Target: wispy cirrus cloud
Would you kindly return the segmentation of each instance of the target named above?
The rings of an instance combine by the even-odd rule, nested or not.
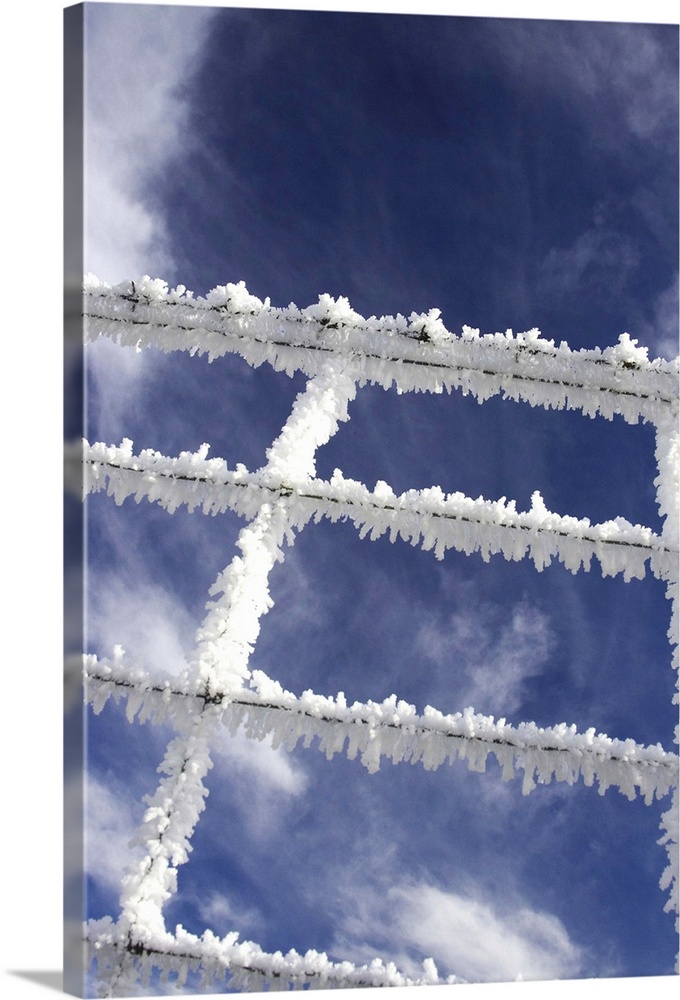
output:
[[[230,772],[230,777],[242,791],[242,806],[246,813],[252,829],[262,832],[267,829],[267,824],[260,821],[269,811],[271,793],[277,793],[294,798],[303,794],[307,787],[307,778],[301,765],[284,749],[273,749],[269,738],[260,741],[246,737],[240,730],[233,738],[225,730],[222,737],[217,739],[216,750],[223,767]]]
[[[359,905],[345,916],[337,945],[338,952],[356,961],[367,960],[376,948],[412,975],[422,974],[422,959],[433,958],[440,975],[453,975],[471,983],[570,978],[583,974],[587,957],[572,939],[561,921],[552,914],[532,908],[518,899],[504,905],[488,898],[473,884],[464,894],[443,890],[427,883],[397,884],[383,887],[383,891],[364,891]]]
[[[264,920],[263,915],[254,907],[239,907],[226,894],[214,892],[208,896],[197,901],[200,914],[207,926],[216,932],[223,935],[234,929],[238,929],[241,934],[248,934],[254,931],[261,933]]]
[[[470,704],[478,711],[498,716],[512,714],[522,705],[524,682],[539,673],[544,665],[554,641],[548,617],[538,609],[522,602],[509,609],[493,608],[484,604],[476,605],[466,597],[460,607],[444,621],[429,615],[420,628],[417,639],[421,654],[445,668],[451,680],[452,697],[458,701],[457,710]]]
[[[484,44],[511,69],[514,78],[520,86],[525,82],[534,84],[536,79],[567,107],[575,108],[590,141],[602,145],[618,145],[632,135],[660,146],[671,140],[677,142],[677,51],[667,33],[654,24],[591,24],[525,20],[497,21],[485,31]]]
[[[162,216],[152,205],[150,197],[154,176],[185,148],[192,134],[188,103],[182,96],[180,85],[194,71],[215,12],[209,8],[96,4],[85,10],[85,42],[89,65],[94,69],[85,78],[85,160],[86,164],[85,217],[85,270],[114,282],[155,270],[163,276],[171,265],[166,224]]]
[[[566,978],[576,976],[582,967],[580,951],[571,940],[563,924],[553,915],[523,906],[502,912],[497,905],[483,899],[444,891],[429,884],[412,887],[396,887],[388,892],[388,903],[396,909],[395,929],[406,945],[427,949],[443,972],[456,974],[471,982],[483,982]]]
[[[142,804],[135,802],[133,795],[119,784],[113,782],[109,774],[104,781],[91,771],[87,775],[85,798],[86,822],[86,846],[85,871],[103,889],[117,894],[122,877],[131,863],[144,854],[141,847],[131,848],[130,843],[135,833],[144,808]]]
[[[680,346],[678,342],[679,328],[679,287],[677,272],[674,279],[667,288],[658,295],[654,303],[652,319],[638,329],[643,342],[653,344],[655,350],[661,357],[669,359],[675,358],[678,354]]]
[[[594,302],[622,301],[626,303],[630,334],[649,347],[652,355],[672,359],[678,354],[678,276],[665,288],[653,297],[647,307],[647,315],[643,315],[641,304],[633,291],[638,271],[644,263],[644,255],[640,246],[622,231],[610,206],[597,206],[592,224],[566,246],[552,246],[540,263],[537,274],[537,289],[552,302],[559,305],[584,297]],[[638,209],[651,229],[663,240],[662,227],[654,218],[653,197],[647,191],[644,199],[640,193]]]
[[[677,38],[663,26],[654,24],[517,21],[497,21],[479,35],[482,51],[505,66],[515,94],[539,111],[535,121],[546,124],[535,133],[538,176],[549,182],[542,165],[563,149],[565,162],[577,148],[582,157],[581,190],[573,194],[574,205],[580,198],[597,197],[589,218],[566,212],[536,262],[531,291],[537,306],[543,303],[561,315],[572,313],[577,324],[579,303],[587,301],[602,310],[602,324],[619,309],[626,318],[616,320],[617,329],[602,329],[598,336],[615,338],[626,329],[651,347],[652,353],[671,358],[677,355],[677,303],[674,316],[669,316],[661,293],[677,266],[677,163],[678,135]],[[652,313],[654,295],[666,319],[662,324]],[[562,190],[572,183],[565,173]],[[645,171],[636,171],[636,164],[646,163]],[[608,205],[601,201],[606,186]],[[539,188],[533,178],[532,197]],[[555,219],[563,211],[555,205]]]
[[[196,625],[187,610],[175,596],[158,584],[140,579],[126,579],[117,574],[95,574],[90,579],[88,613],[88,639],[106,655],[110,655],[114,645],[122,645],[131,662],[154,674],[178,674],[186,665]]]
[[[568,247],[552,247],[542,262],[540,270],[540,285],[553,299],[577,293],[598,296],[600,290],[610,295],[622,292],[629,277],[639,265],[640,252],[631,240],[621,236],[614,227],[608,226],[599,214],[590,229],[584,230]]]

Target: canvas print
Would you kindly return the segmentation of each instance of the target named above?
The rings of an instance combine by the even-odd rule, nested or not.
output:
[[[87,3],[66,9],[67,156],[75,250],[67,258],[67,580],[65,937],[67,990],[79,996],[106,997],[449,984],[494,983],[676,975],[678,967],[677,654],[678,518],[678,26],[405,14]]]

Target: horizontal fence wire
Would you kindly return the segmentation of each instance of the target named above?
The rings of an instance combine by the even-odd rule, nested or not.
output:
[[[598,412],[610,419],[616,412],[632,423],[640,418],[654,422],[661,413],[678,408],[678,362],[653,361],[624,334],[615,348],[574,351],[542,338],[538,332],[481,335],[467,326],[459,337],[448,332],[437,313],[366,319],[353,311],[346,300],[321,296],[318,304],[306,308],[275,309],[234,285],[220,286],[204,298],[185,298],[158,281],[129,282],[112,289],[95,280],[85,287],[86,337],[91,340],[104,335],[131,346],[156,346],[168,351],[181,350],[208,354],[210,359],[234,352],[255,366],[267,360],[275,369],[314,375],[332,358],[359,383],[395,384],[402,391],[436,391],[459,387],[483,400],[496,393],[548,407],[581,409],[590,416]]]
[[[254,686],[235,693],[212,684],[209,690],[178,678],[156,681],[118,661],[99,661],[91,655],[85,658],[84,673],[87,699],[99,713],[110,697],[128,699],[127,719],[159,723],[175,721],[186,711],[172,702],[189,703],[188,715],[209,705],[220,710],[223,722],[233,734],[240,728],[252,739],[273,738],[273,745],[292,749],[301,741],[308,747],[314,738],[327,757],[344,752],[351,758],[358,756],[369,771],[376,771],[383,757],[395,763],[407,761],[433,771],[443,764],[465,759],[470,770],[484,770],[490,752],[497,758],[506,781],[514,777],[518,768],[524,770],[524,794],[535,788],[535,774],[542,785],[554,780],[574,783],[581,775],[588,786],[597,780],[601,794],[613,785],[632,800],[639,792],[649,804],[655,795],[660,798],[678,785],[678,756],[657,745],[646,746],[596,733],[594,729],[579,733],[575,726],[539,727],[530,722],[516,726],[470,710],[446,715],[428,706],[421,716],[414,707],[393,697],[381,703],[371,702],[348,705],[343,698],[324,697],[308,690],[299,698],[260,671],[253,671]]]
[[[387,532],[393,542],[398,536],[413,545],[433,550],[438,559],[450,548],[469,553],[480,552],[484,558],[500,553],[507,559],[532,558],[537,568],[542,570],[555,556],[570,570],[588,569],[593,558],[598,559],[604,576],[622,573],[626,580],[646,576],[648,559],[653,576],[669,580],[678,561],[678,549],[645,526],[633,525],[621,518],[594,525],[586,518],[560,515],[547,510],[536,493],[530,511],[518,512],[514,502],[474,499],[459,493],[446,495],[438,487],[396,495],[385,483],[370,491],[362,484],[344,478],[338,470],[330,481],[311,479],[299,484],[277,481],[269,474],[230,470],[222,459],[205,459],[201,451],[170,458],[148,450],[132,456],[130,443],[117,446],[84,443],[72,447],[71,460],[75,466],[81,457],[85,467],[84,492],[96,492],[106,488],[119,504],[130,496],[159,504],[172,512],[180,505],[212,515],[229,510],[250,518],[263,502],[281,498],[298,504],[301,524],[311,518],[351,521],[362,534],[376,538]],[[74,489],[82,486],[76,471],[70,473]]]

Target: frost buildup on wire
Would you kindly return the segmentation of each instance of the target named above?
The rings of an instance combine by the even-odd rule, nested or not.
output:
[[[458,388],[477,397],[480,402],[497,394],[543,407],[578,409],[592,417],[621,415],[632,424],[641,418],[655,423],[659,416],[677,404],[678,361],[648,360],[647,351],[624,333],[613,348],[572,351],[564,341],[557,346],[537,331],[485,334],[466,326],[459,337],[446,330],[436,309],[420,314],[364,318],[354,311],[346,299],[320,295],[318,303],[302,309],[293,304],[280,310],[248,293],[243,282],[216,287],[205,297],[195,297],[182,286],[170,290],[165,282],[147,276],[112,287],[89,275],[84,283],[87,340],[104,336],[137,349],[152,345],[166,352],[181,350],[214,358],[234,352],[256,367],[265,362],[289,374],[299,371],[312,378],[325,368],[329,355],[342,360],[344,370],[360,385],[371,383],[406,391],[440,392]]]
[[[645,578],[648,565],[655,577],[669,580],[678,555],[677,540],[670,539],[670,544],[647,527],[633,524],[621,517],[594,526],[588,519],[560,515],[548,510],[540,494],[534,491],[530,510],[518,512],[515,501],[474,499],[459,493],[445,495],[438,486],[396,495],[388,484],[378,481],[374,490],[347,478],[337,468],[329,482],[296,475],[297,468],[284,475],[275,451],[276,465],[251,474],[243,465],[231,472],[223,459],[207,459],[207,446],[172,459],[147,449],[133,456],[131,442],[125,439],[120,446],[83,442],[85,493],[106,490],[119,505],[130,495],[139,503],[143,498],[172,512],[181,506],[215,515],[229,509],[244,517],[254,517],[263,502],[287,497],[288,516],[297,528],[311,519],[346,520],[355,525],[361,536],[375,539],[387,533],[392,542],[399,538],[430,551],[440,560],[449,548],[469,554],[478,551],[486,562],[495,553],[511,561],[529,557],[540,572],[556,558],[572,572],[589,569],[593,558],[599,562],[603,576],[622,574],[625,580]]]
[[[497,759],[504,780],[512,780],[520,769],[524,772],[523,794],[554,780],[575,784],[581,776],[588,787],[597,782],[600,794],[614,786],[631,800],[639,793],[649,805],[655,797],[662,798],[678,784],[678,758],[658,745],[647,747],[595,733],[594,728],[580,734],[573,724],[544,728],[530,722],[514,727],[503,720],[475,713],[472,708],[447,716],[428,705],[420,716],[414,706],[392,696],[380,703],[372,702],[347,704],[342,691],[334,698],[306,691],[298,698],[260,670],[252,672],[251,685],[231,697],[216,686],[211,696],[222,721],[234,735],[241,728],[248,737],[293,750],[301,741],[307,749],[315,743],[328,759],[341,752],[359,761],[372,773],[378,770],[382,760],[420,764],[428,771],[461,759],[472,771],[485,771],[489,755]],[[110,662],[87,656],[85,664],[86,697],[98,715],[109,698],[127,700],[127,719],[162,723],[177,718],[172,712],[176,705],[182,715],[198,711],[205,698],[204,691],[175,678],[159,681],[126,664],[120,648]]]
[[[230,469],[224,459],[208,457],[209,445],[170,458],[147,449],[135,454],[130,439],[116,446],[84,441],[67,450],[69,481],[85,495],[105,490],[120,505],[129,497],[158,504],[171,513],[183,506],[214,516],[230,509],[248,521],[237,539],[238,552],[218,577],[192,654],[179,677],[152,677],[142,665],[129,665],[120,646],[107,658],[84,656],[85,691],[95,713],[110,699],[125,700],[128,721],[171,724],[176,733],[159,768],[162,777],[147,806],[137,840],[146,852],[123,878],[120,918],[91,922],[85,932],[89,953],[98,965],[101,996],[128,995],[159,969],[162,981],[180,989],[190,975],[199,988],[249,989],[429,984],[442,982],[431,959],[424,960],[422,979],[410,979],[380,959],[359,967],[312,951],[269,954],[232,932],[220,940],[207,930],[200,939],[178,926],[172,934],[164,927],[163,906],[177,889],[177,867],[188,860],[191,838],[208,794],[205,781],[220,726],[291,749],[301,741],[327,754],[346,753],[374,772],[383,760],[417,763],[430,770],[459,759],[481,772],[493,754],[506,780],[523,771],[523,793],[554,780],[617,788],[630,799],[640,794],[648,804],[673,792],[671,807],[661,816],[661,840],[669,860],[660,885],[671,892],[665,909],[678,913],[678,757],[657,746],[646,747],[563,724],[543,729],[530,722],[514,727],[468,709],[448,716],[428,706],[422,714],[394,695],[384,701],[347,704],[343,695],[293,694],[249,664],[263,616],[272,605],[268,576],[296,535],[311,519],[348,520],[366,537],[400,539],[443,557],[448,549],[515,560],[530,558],[540,571],[557,558],[574,574],[597,560],[604,575],[622,574],[625,581],[650,574],[665,582],[673,613],[669,635],[677,667],[678,621],[678,361],[653,360],[624,332],[615,347],[578,351],[542,338],[538,330],[485,334],[466,326],[458,337],[446,329],[437,310],[408,316],[362,318],[345,299],[322,294],[313,306],[276,308],[248,293],[243,282],[216,287],[204,298],[149,276],[112,287],[89,275],[84,286],[87,341],[107,336],[123,346],[206,354],[210,361],[233,352],[255,367],[267,362],[276,370],[310,378],[260,470]],[[345,420],[357,387],[368,384],[420,392],[462,391],[481,402],[497,394],[538,407],[578,409],[586,416],[651,422],[656,429],[657,501],[664,524],[660,534],[618,518],[603,524],[550,512],[537,492],[528,511],[517,511],[515,501],[475,499],[435,487],[398,494],[382,481],[372,491],[336,470],[329,482],[316,478],[315,454]]]

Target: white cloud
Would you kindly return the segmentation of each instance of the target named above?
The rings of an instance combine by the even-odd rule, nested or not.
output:
[[[155,176],[172,162],[186,145],[191,134],[188,103],[177,90],[196,67],[215,11],[208,8],[189,11],[180,7],[94,4],[86,8],[85,141],[85,270],[113,283],[147,273],[164,277],[173,265],[165,221],[151,206],[146,196]],[[87,358],[89,372],[96,384],[98,407],[110,423],[120,423],[127,409],[135,404],[142,378],[153,375],[153,356],[118,347],[106,341],[90,345]]]
[[[388,892],[388,903],[394,914],[395,931],[404,944],[415,945],[426,955],[433,957],[442,973],[457,975],[471,982],[484,982],[567,978],[578,974],[581,963],[579,950],[571,941],[565,928],[557,918],[549,914],[522,907],[500,914],[498,907],[481,899],[443,891],[427,884],[413,887],[396,887]]]
[[[254,930],[261,931],[263,926],[263,916],[256,908],[239,908],[224,894],[213,892],[208,897],[199,899],[197,904],[202,919],[213,932],[223,936],[231,930],[238,930],[241,934],[250,933]]]
[[[324,595],[320,591],[316,570],[309,571],[308,561],[293,547],[285,547],[284,552],[285,561],[282,566],[276,566],[270,580],[270,584],[275,605],[282,610],[277,617],[277,629],[276,644],[273,652],[278,658],[280,654],[280,642],[285,638],[296,637],[301,627],[310,622],[318,627],[329,627],[330,610],[324,602]],[[258,656],[265,647],[258,647]]]
[[[192,74],[214,13],[208,8],[189,11],[173,6],[153,7],[93,4],[86,9],[85,152],[86,172],[85,269],[112,283],[145,273],[165,274],[171,265],[163,220],[152,211],[144,195],[155,173],[167,166],[187,142],[190,129],[187,103],[179,94],[178,87]]]
[[[635,331],[635,335],[639,335],[640,341],[643,345],[652,345],[651,357],[654,353],[669,360],[677,357],[679,350],[678,336],[679,330],[679,309],[678,276],[677,273],[672,284],[658,296],[654,304],[654,314],[651,322]]]
[[[621,292],[625,287],[628,278],[638,265],[640,254],[631,241],[606,224],[602,216],[598,215],[592,227],[581,233],[569,247],[552,247],[542,262],[540,270],[541,285],[553,297],[557,295],[567,296],[575,290],[595,292],[600,288],[613,292]]]
[[[88,583],[88,604],[87,631],[90,649],[92,643],[105,655],[110,655],[114,645],[122,645],[132,663],[154,674],[164,673],[177,674],[186,666],[186,657],[192,646],[195,623],[184,606],[170,593],[159,585],[131,578],[128,574],[123,572],[116,574],[91,574]]]
[[[659,43],[657,31],[646,26],[637,26],[632,30],[625,24],[611,31],[605,46],[596,33],[591,33],[579,47],[580,62],[576,62],[574,48],[565,50],[563,69],[590,98],[606,90],[610,93],[621,119],[634,135],[645,140],[660,143],[674,134],[677,109],[677,83],[673,55],[670,46],[665,48]]]
[[[495,609],[483,604],[475,605],[468,599],[464,599],[462,608],[443,622],[430,618],[420,628],[417,641],[422,654],[439,664],[450,673],[452,696],[458,700],[457,711],[470,704],[476,711],[498,716],[511,714],[521,706],[525,681],[539,673],[549,654],[553,641],[548,619],[543,613],[525,603],[520,603],[509,609]]]
[[[662,246],[664,258],[674,255],[677,239],[667,201],[674,198],[673,164],[677,157],[677,38],[651,24],[610,23],[591,30],[575,24],[558,27],[547,21],[506,21],[489,30],[493,56],[506,64],[520,87],[535,88],[538,81],[550,98],[577,121],[585,146],[601,150],[623,162],[643,143],[650,151],[653,164],[661,152],[663,167],[650,170],[637,191],[621,206],[624,216],[633,206]],[[640,323],[636,295],[627,290],[632,277],[638,275],[645,244],[630,235],[631,229],[616,222],[617,205],[609,212],[598,206],[600,217],[565,246],[553,246],[541,262],[537,293],[558,300],[587,292],[596,298],[622,300],[637,330],[630,330],[631,336],[640,336],[655,354],[670,358],[677,356],[677,299],[661,297],[658,304],[662,314],[654,318],[655,329]],[[555,137],[547,132],[540,140],[551,144]]]
[[[586,127],[588,140],[596,144],[617,145],[631,135],[659,145],[675,139],[677,113],[677,72],[671,36],[667,34],[664,46],[657,27],[641,24],[608,24],[606,33],[601,30],[556,29],[549,21],[518,21],[498,23],[493,41],[494,54],[510,66],[517,79],[530,79],[540,76],[542,86],[552,86],[553,93],[565,107],[576,105],[582,125]],[[545,65],[550,64],[550,74],[545,73]]]
[[[487,900],[474,886],[465,895],[422,884],[396,885],[379,891],[363,892],[351,911],[342,922],[342,937],[337,940],[337,953],[356,961],[366,961],[379,950],[384,959],[391,959],[411,975],[422,975],[422,960],[433,957],[440,976],[454,975],[470,983],[565,979],[583,974],[584,957],[559,919],[551,914],[532,909],[520,902],[502,907],[495,901]]]
[[[128,794],[116,783],[104,784],[89,770],[85,788],[85,871],[103,888],[119,894],[121,880],[134,858],[142,856],[143,848],[129,846],[142,816],[143,806],[134,802]]]
[[[231,807],[239,811],[252,838],[262,843],[281,835],[281,829],[291,807],[307,790],[309,782],[306,770],[283,748],[272,749],[270,737],[260,741],[248,738],[240,731],[232,738],[225,729],[217,741],[214,750],[216,778],[224,787],[228,782]]]
[[[247,780],[249,789],[248,796],[256,799],[260,791],[267,796],[273,791],[295,797],[301,795],[307,788],[307,777],[302,769],[285,750],[272,748],[269,736],[261,741],[249,738],[240,731],[232,737],[225,732],[224,739],[219,740],[219,752],[227,767],[239,776]]]
[[[93,390],[96,401],[96,414],[92,410],[92,399],[86,411],[86,416],[89,426],[85,427],[86,436],[93,442],[99,432],[91,427],[94,420],[105,419],[107,427],[124,429],[126,425],[126,416],[140,406],[140,392],[145,381],[152,377],[155,357],[148,351],[137,351],[129,347],[122,347],[107,338],[101,338],[88,346],[85,356],[89,386]],[[109,443],[116,443],[126,435],[124,431],[120,436]]]

